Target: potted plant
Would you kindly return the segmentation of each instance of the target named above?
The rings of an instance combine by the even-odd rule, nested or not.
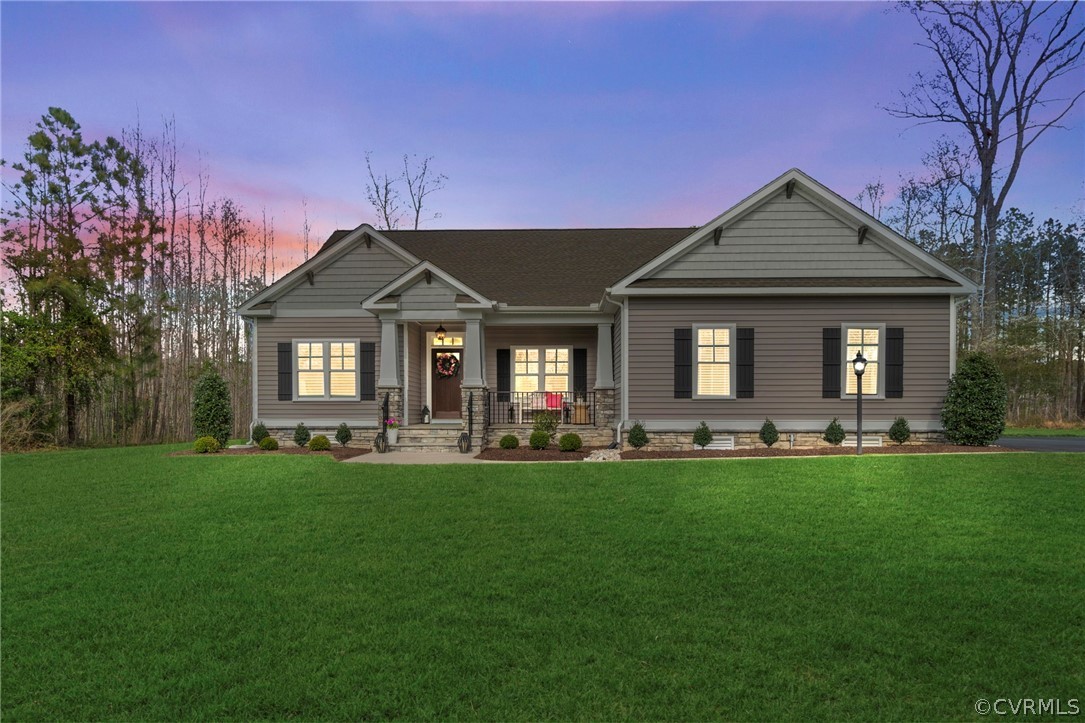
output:
[[[398,440],[398,433],[400,425],[399,420],[393,416],[385,420],[387,428],[386,433],[389,444],[397,444]]]

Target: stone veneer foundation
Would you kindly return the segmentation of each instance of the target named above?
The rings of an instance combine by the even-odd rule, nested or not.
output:
[[[692,431],[672,432],[648,431],[649,444],[641,449],[652,451],[679,451],[694,450]],[[780,438],[773,448],[814,448],[835,446],[823,440],[821,432],[808,432],[794,433],[796,439],[792,447],[789,432],[780,431]],[[757,432],[729,432],[712,430],[715,439],[734,436],[735,449],[754,449],[767,447],[759,438]],[[942,432],[913,432],[911,438],[905,445],[915,445],[927,443],[945,443],[945,438]],[[886,433],[871,432],[863,434],[864,440],[873,437],[881,438],[883,446],[894,445]],[[623,430],[623,449],[630,449],[628,442],[628,428]]]

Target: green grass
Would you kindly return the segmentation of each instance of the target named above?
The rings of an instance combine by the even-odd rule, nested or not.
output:
[[[1010,437],[1029,437],[1033,436],[1046,437],[1085,437],[1085,427],[1061,428],[1029,427],[1008,427],[1003,431],[1003,436]]]
[[[8,719],[583,719],[973,719],[976,698],[1081,698],[1085,688],[1085,455],[886,456],[578,465],[369,466],[292,456],[166,457],[160,446],[3,457],[2,466],[2,716]]]

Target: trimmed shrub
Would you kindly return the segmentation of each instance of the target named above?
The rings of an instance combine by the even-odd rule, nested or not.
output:
[[[834,417],[824,432],[823,439],[833,445],[839,445],[845,440],[845,432],[843,428],[840,424],[838,418]]]
[[[1007,406],[1007,388],[1004,378],[992,359],[984,353],[973,353],[961,360],[955,374],[950,378],[941,418],[947,439],[954,444],[977,446],[985,446],[996,440],[1004,431]]]
[[[578,434],[570,432],[562,435],[559,440],[559,449],[563,452],[575,452],[581,449],[583,443],[581,438]]]
[[[331,449],[331,445],[330,441],[326,435],[317,435],[309,442],[308,447],[311,451],[327,451]]]
[[[221,446],[216,438],[211,436],[202,436],[195,440],[193,447],[194,451],[201,454],[218,452],[221,448]]]
[[[304,423],[300,423],[296,426],[293,438],[295,443],[300,447],[306,446],[309,442],[311,438],[311,434]]]
[[[546,449],[551,440],[551,436],[546,431],[538,430],[530,434],[529,444],[532,449],[539,450]]]
[[[910,439],[911,433],[909,424],[905,418],[898,416],[890,428],[888,434],[890,439],[898,443],[898,445],[902,445]]]
[[[499,444],[500,448],[505,449],[516,449],[519,445],[519,440],[515,435],[509,434],[504,436],[500,439]]]
[[[269,433],[266,427],[263,423],[259,422],[252,429],[251,437],[253,442],[258,445],[265,439],[269,437]]]
[[[336,441],[340,443],[341,446],[345,447],[353,438],[352,432],[346,423],[341,423],[337,429],[335,436]]]
[[[706,422],[702,421],[696,429],[693,435],[693,441],[694,445],[699,446],[703,449],[713,441],[713,435]]]
[[[779,433],[775,425],[771,420],[766,418],[766,419],[760,430],[758,435],[760,440],[769,447],[772,447],[779,439]]]
[[[650,440],[641,422],[637,421],[629,430],[627,440],[630,445],[637,449],[639,449],[647,445]]]
[[[196,438],[208,436],[215,438],[221,448],[226,445],[232,429],[233,421],[229,391],[226,383],[211,365],[207,365],[195,385],[193,400],[193,424]]]
[[[269,436],[267,436],[259,442],[259,448],[265,451],[275,451],[279,449],[279,444],[276,438]]]
[[[559,415],[547,411],[535,413],[534,420],[534,432],[547,432],[549,443],[554,440],[560,420]]]

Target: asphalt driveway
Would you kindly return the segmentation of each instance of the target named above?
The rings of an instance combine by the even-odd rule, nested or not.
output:
[[[1043,452],[1085,452],[1085,437],[1001,437],[994,443],[999,446],[1016,449]]]

